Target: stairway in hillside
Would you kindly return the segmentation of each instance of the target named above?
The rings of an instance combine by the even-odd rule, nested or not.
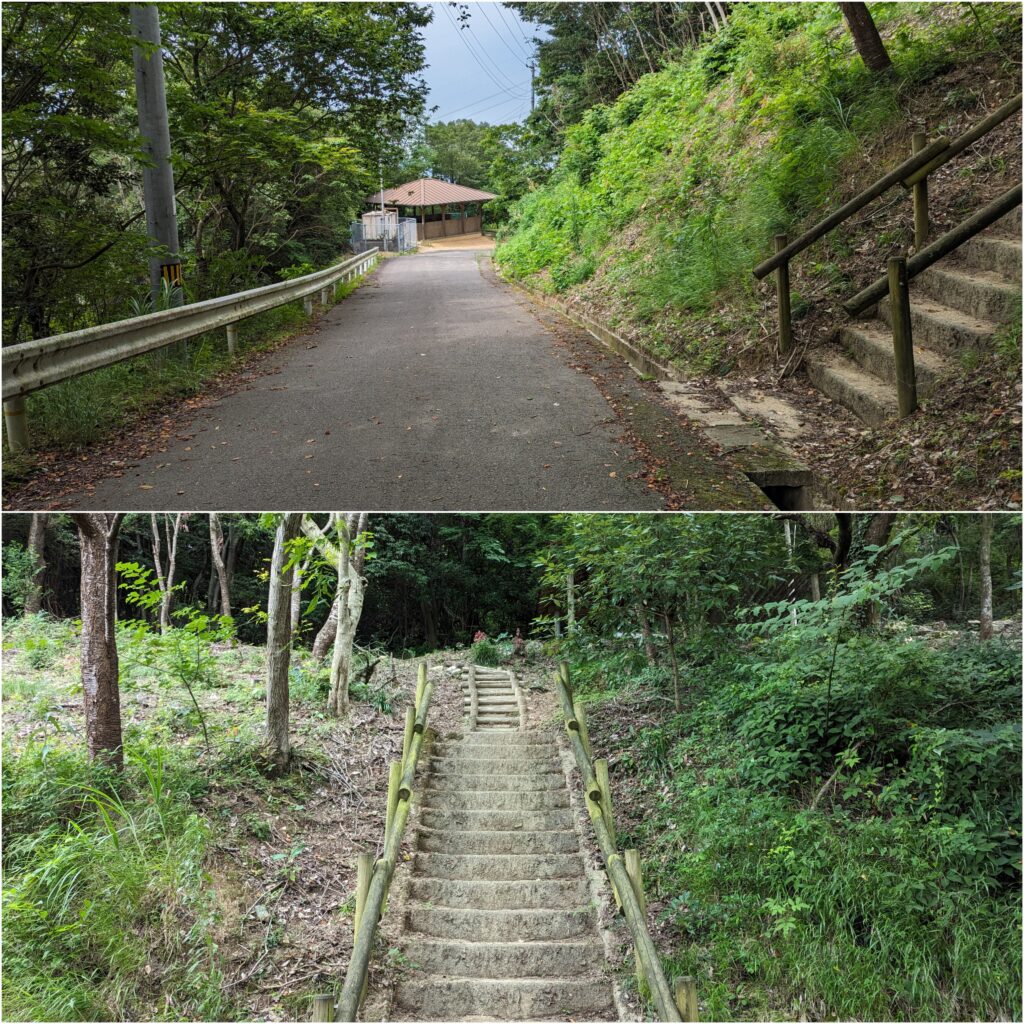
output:
[[[960,365],[964,352],[988,348],[1000,326],[1021,315],[1021,212],[1019,208],[914,279],[910,286],[912,328],[918,397],[927,398],[939,377]],[[808,377],[817,388],[852,411],[866,423],[877,427],[898,414],[889,298],[879,303],[873,319],[855,320],[840,330],[839,348],[824,348],[808,353],[803,361]]]
[[[480,698],[476,728],[434,742],[420,803],[419,832],[408,891],[401,949],[408,963],[394,992],[394,1011],[415,1020],[618,1020],[611,981],[605,972],[604,948],[600,939],[557,743],[547,730],[525,728],[511,673],[479,669],[476,684]],[[472,705],[466,692],[467,716]]]

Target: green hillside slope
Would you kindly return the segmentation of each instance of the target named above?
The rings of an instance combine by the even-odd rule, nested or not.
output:
[[[892,78],[872,75],[856,54],[836,3],[734,5],[725,27],[661,72],[646,76],[610,106],[596,106],[566,132],[564,148],[550,180],[517,204],[496,256],[504,274],[549,292],[570,292],[574,301],[594,309],[616,329],[693,372],[728,372],[736,354],[769,355],[775,340],[764,307],[768,286],[757,286],[749,271],[772,250],[772,234],[809,224],[909,154],[909,133],[919,127],[957,130],[1019,87],[1020,4],[872,4],[872,10],[896,67]],[[804,254],[794,266],[795,314],[807,312],[812,292],[846,294],[858,280],[858,237],[840,231]],[[883,216],[875,224],[869,279],[884,268],[885,249],[903,237]],[[957,177],[964,190],[942,200],[974,208],[992,183]],[[1015,167],[996,167],[995,177],[1016,175]]]

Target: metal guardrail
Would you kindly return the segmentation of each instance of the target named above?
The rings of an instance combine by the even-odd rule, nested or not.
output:
[[[2,393],[9,444],[13,452],[29,446],[24,396],[65,380],[151,352],[211,330],[226,327],[228,349],[233,355],[237,346],[237,323],[241,320],[301,298],[309,315],[312,311],[312,296],[318,292],[324,305],[337,284],[363,274],[377,260],[378,248],[351,257],[332,267],[291,280],[125,320],[13,345],[2,349]]]
[[[565,726],[583,782],[586,805],[617,903],[630,930],[635,951],[638,975],[645,981],[661,1021],[697,1021],[696,983],[691,976],[677,978],[673,990],[664,973],[659,956],[646,925],[646,900],[643,889],[639,854],[634,850],[619,851],[616,844],[607,762],[603,760],[592,761],[590,739],[582,707],[573,700],[568,665],[562,662],[555,678],[565,720]]]
[[[401,761],[391,762],[389,781],[383,854],[374,864],[372,854],[360,854],[357,860],[357,883],[355,913],[353,923],[353,949],[338,1002],[330,993],[314,995],[312,1020],[317,1021],[355,1021],[365,990],[367,975],[378,924],[386,908],[387,896],[400,853],[401,842],[411,807],[416,768],[427,730],[427,718],[433,685],[428,679],[426,664],[420,663],[415,702],[407,711]]]

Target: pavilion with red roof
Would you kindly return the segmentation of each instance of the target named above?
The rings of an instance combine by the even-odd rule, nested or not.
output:
[[[482,228],[482,204],[497,197],[488,192],[432,178],[421,178],[374,194],[366,201],[378,210],[383,204],[386,209],[397,211],[399,217],[415,217],[417,221],[417,239],[422,240],[465,234],[480,233]]]

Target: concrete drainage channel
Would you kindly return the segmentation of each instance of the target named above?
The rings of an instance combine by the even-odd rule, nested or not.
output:
[[[812,470],[797,459],[780,438],[763,427],[757,418],[754,404],[738,395],[729,395],[723,390],[718,391],[719,402],[715,402],[705,389],[688,382],[675,368],[657,359],[600,324],[551,297],[523,288],[515,282],[507,282],[525,292],[533,300],[553,310],[585,330],[603,345],[626,361],[638,375],[656,379],[663,394],[676,412],[699,429],[711,441],[720,447],[728,460],[779,509],[787,511],[814,510],[816,496],[822,489]]]

